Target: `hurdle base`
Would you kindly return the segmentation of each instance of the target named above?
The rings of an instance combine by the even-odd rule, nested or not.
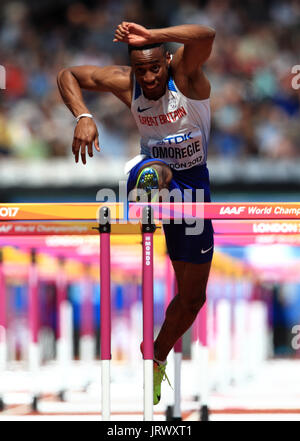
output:
[[[203,405],[202,407],[201,405],[200,412],[200,421],[209,421],[209,409],[207,405]]]
[[[166,417],[166,421],[182,421],[182,417],[180,416],[174,416],[174,406],[170,405],[168,405],[165,413]]]
[[[38,401],[40,400],[40,396],[38,395],[34,395],[32,401],[31,406],[31,410],[34,412],[38,412]]]
[[[59,400],[62,402],[65,402],[66,400],[66,396],[65,398],[66,392],[67,391],[63,389],[59,391],[57,395]]]
[[[89,387],[90,387],[91,383],[91,381],[89,380],[83,385],[82,390],[83,392],[87,392]]]

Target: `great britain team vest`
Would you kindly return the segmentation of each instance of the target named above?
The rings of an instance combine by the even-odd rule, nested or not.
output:
[[[204,100],[196,100],[185,97],[176,86],[174,81],[170,75],[168,80],[165,94],[159,100],[150,100],[145,97],[141,88],[134,77],[134,86],[131,107],[131,111],[134,117],[141,136],[141,155],[156,159],[160,159],[167,163],[172,169],[183,170],[191,168],[197,165],[201,165],[206,164],[210,127],[210,102],[209,98]]]

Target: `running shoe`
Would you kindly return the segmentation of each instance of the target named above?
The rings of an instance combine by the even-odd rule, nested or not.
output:
[[[153,364],[153,404],[156,405],[159,403],[161,396],[161,382],[167,380],[170,386],[171,387],[172,387],[168,377],[165,371],[166,371],[167,362],[163,364],[159,364],[154,359]],[[140,346],[140,349],[143,355],[143,341]]]
[[[142,170],[139,175],[137,179],[137,185],[136,183],[137,188],[145,190],[148,196],[149,203],[150,202],[155,202],[157,198],[157,194],[158,192],[156,191],[154,195],[151,199],[151,190],[157,190],[159,189],[159,177],[157,172],[154,168],[150,167],[147,167]]]

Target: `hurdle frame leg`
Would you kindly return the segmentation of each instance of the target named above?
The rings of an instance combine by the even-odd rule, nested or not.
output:
[[[3,253],[1,248],[0,251],[0,375],[5,371],[7,363],[7,343],[6,322],[6,296],[5,281],[3,267]],[[0,411],[3,411],[5,406],[4,404],[4,400],[2,395],[2,391],[0,389]]]
[[[201,370],[201,389],[200,396],[201,404],[199,414],[200,421],[209,421],[209,388],[210,390],[209,381],[209,355],[207,346],[201,345],[200,348],[200,357],[202,369]]]
[[[30,331],[29,354],[29,369],[31,374],[32,380],[32,402],[31,406],[33,411],[37,411],[37,406],[39,398],[40,392],[36,383],[40,365],[40,358],[38,340],[38,329],[39,325],[38,308],[38,276],[36,260],[36,250],[32,248],[31,253],[31,263],[29,277],[29,321]]]
[[[69,388],[69,371],[71,364],[73,356],[72,357],[73,351],[73,309],[71,304],[69,300],[65,299],[60,304],[59,314],[60,330],[60,338],[57,343],[58,357],[58,362],[60,370],[60,376],[59,381],[60,381],[58,393],[57,394],[60,400],[61,401],[65,401],[67,392]]]
[[[182,420],[181,409],[181,375],[182,353],[182,337],[174,344],[174,403],[172,420]]]
[[[156,227],[153,221],[153,209],[149,206],[143,207],[142,232],[143,260],[142,261],[142,282],[143,304],[143,336],[144,352],[143,356],[144,372],[144,421],[153,421],[153,360],[154,356],[153,341],[154,328],[153,319],[153,234],[156,229]]]
[[[207,332],[207,309],[208,305],[206,300],[200,311],[196,320],[196,325],[198,329],[199,353],[199,362],[200,384],[200,404],[199,417],[200,421],[209,421],[209,397],[210,389],[209,366],[209,354]]]
[[[108,207],[102,207],[100,210],[100,221],[99,225],[100,241],[100,338],[101,378],[101,388],[102,418],[103,421],[110,421],[111,413],[111,395],[110,386],[111,378],[110,374],[111,352],[111,293],[110,262],[110,235],[111,231],[110,220],[110,211]]]
[[[181,411],[181,378],[182,356],[182,337],[177,340],[174,346],[174,404],[173,411],[172,420],[182,420]],[[173,293],[173,297],[175,297],[179,291],[176,276],[174,278]]]
[[[143,420],[146,421],[152,421],[153,419],[153,359],[144,359],[143,364],[144,387],[144,409]]]
[[[181,409],[181,379],[182,357],[182,337],[177,340],[174,346],[174,405],[167,409],[167,420],[176,421],[182,420]],[[174,282],[172,288],[174,298],[177,295],[178,291],[178,285],[177,280],[175,275]]]
[[[57,353],[57,361],[59,368],[59,382],[57,394],[60,401],[65,401],[65,396],[67,388],[66,383],[68,368],[70,361],[70,356],[71,352],[70,343],[71,343],[69,339],[71,330],[69,329],[70,321],[70,304],[67,298],[67,282],[64,265],[65,265],[65,261],[63,257],[59,257],[59,269],[57,274],[56,283],[57,295],[56,299],[57,313],[57,339],[56,343]]]

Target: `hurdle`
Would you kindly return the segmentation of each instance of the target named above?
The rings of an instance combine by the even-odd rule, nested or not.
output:
[[[95,348],[94,337],[93,338],[94,330],[93,315],[92,292],[92,282],[90,274],[90,264],[85,264],[83,280],[81,282],[81,288],[83,295],[81,306],[80,332],[79,349],[79,359],[87,364],[92,361]],[[87,380],[87,384],[90,382]]]
[[[195,325],[197,329],[198,333],[198,337],[200,354],[200,358],[199,363],[201,372],[200,375],[200,421],[209,421],[209,392],[210,388],[209,367],[209,354],[207,338],[207,302],[205,302],[198,314]]]
[[[182,338],[179,338],[174,346],[174,403],[172,419],[173,421],[177,421],[182,420],[181,409],[181,373],[182,351]]]
[[[143,350],[144,390],[144,420],[149,421],[153,420],[153,315],[153,234],[156,228],[152,220],[152,212],[150,207],[144,207],[143,212],[142,237],[143,250],[142,263],[142,282],[143,304],[143,342],[144,346]],[[102,420],[106,421],[110,420],[110,372],[111,350],[111,291],[110,268],[110,235],[111,231],[110,218],[110,211],[108,207],[102,207],[100,210],[100,220],[98,230],[100,234],[100,294],[101,298],[100,305],[101,313],[100,334],[102,373],[101,381],[102,389]]]
[[[142,277],[143,309],[143,340],[144,348],[143,352],[144,366],[144,420],[152,421],[153,417],[153,360],[154,356],[153,347],[153,234],[156,229],[156,227],[152,219],[152,209],[147,205],[143,210],[142,241],[143,246]]]
[[[70,333],[69,329],[70,315],[71,315],[70,306],[67,300],[67,282],[64,271],[64,265],[65,263],[64,258],[59,258],[59,269],[57,275],[56,285],[57,293],[56,305],[57,313],[57,359],[60,366],[60,383],[57,394],[60,400],[64,401],[66,392],[65,379],[67,375],[68,366],[71,350],[68,336]]]
[[[1,221],[0,226],[0,236],[45,234],[94,234],[92,228],[100,229],[98,212],[105,204],[0,204]],[[240,221],[267,220],[271,222],[275,220],[300,220],[300,203],[263,203],[197,203],[202,209],[202,218],[220,221],[239,221],[236,225],[241,226]],[[152,374],[153,346],[153,337],[150,345],[151,329],[153,334],[153,307],[147,310],[148,318],[147,324],[143,330],[144,334],[144,387],[145,395],[151,397],[151,402],[144,400],[144,420],[151,420],[153,415],[151,378]],[[161,220],[181,215],[183,204],[168,204],[166,212],[161,204],[146,204],[147,207],[151,206],[151,210],[145,215],[153,229],[154,220]],[[100,244],[104,249],[100,255],[108,257],[110,233],[121,234],[136,234],[138,225],[128,225],[113,224],[110,231],[99,231],[101,237]],[[106,392],[103,396],[102,407],[103,419],[110,419],[110,394],[107,386],[110,379],[110,372],[109,368],[111,359],[110,348],[105,347],[104,363],[102,367]],[[144,243],[145,251],[143,258],[145,269],[143,281],[153,280],[153,243],[151,239],[152,232],[145,228],[143,232],[145,239]],[[110,284],[110,260],[100,259],[102,285],[102,293],[109,290]],[[245,235],[239,227],[234,231],[239,234],[217,233],[218,238],[222,236],[235,243],[232,236],[239,240],[241,235],[248,240],[251,233]],[[144,205],[135,203],[134,207],[135,215],[131,216],[129,205],[129,219],[142,220]],[[195,203],[184,204],[189,213],[193,218]],[[111,210],[122,209],[121,204],[114,204]],[[109,332],[111,324],[109,320],[110,326],[103,330],[102,335]],[[151,289],[146,289],[144,294],[147,298]],[[115,219],[123,219],[119,212]],[[63,233],[54,228],[58,225]],[[152,329],[149,323],[152,319]],[[150,331],[146,326],[150,326]]]
[[[5,283],[3,271],[3,253],[1,248],[0,251],[0,376],[6,368],[7,356],[6,333],[6,308],[5,287]],[[4,403],[2,395],[2,390],[0,390],[0,411],[4,411]]]
[[[99,225],[100,241],[100,315],[100,346],[101,350],[100,354],[101,362],[101,387],[102,392],[101,396],[102,402],[102,421],[109,421],[111,412],[110,381],[111,343],[111,290],[110,267],[110,235],[111,231],[110,222],[110,213],[109,208],[103,206],[100,210],[100,221]]]
[[[40,392],[34,380],[39,370],[40,362],[40,357],[38,343],[39,314],[38,307],[38,275],[36,261],[36,253],[35,249],[32,249],[30,254],[31,260],[31,264],[29,270],[29,324],[30,332],[29,355],[29,369],[31,373],[33,384],[32,390],[33,394],[32,401],[32,407],[33,411],[37,411],[37,406],[39,398]]]
[[[179,338],[175,344],[173,348],[174,364],[174,389],[173,400],[174,404],[167,406],[166,413],[166,421],[182,421],[181,408],[181,374],[182,352],[182,338]],[[173,297],[178,294],[178,286],[174,271],[172,270],[170,260],[171,259],[167,258],[167,266],[166,271],[167,285],[166,289],[167,293],[166,298],[166,303],[165,311],[167,308],[167,304],[171,301]]]

